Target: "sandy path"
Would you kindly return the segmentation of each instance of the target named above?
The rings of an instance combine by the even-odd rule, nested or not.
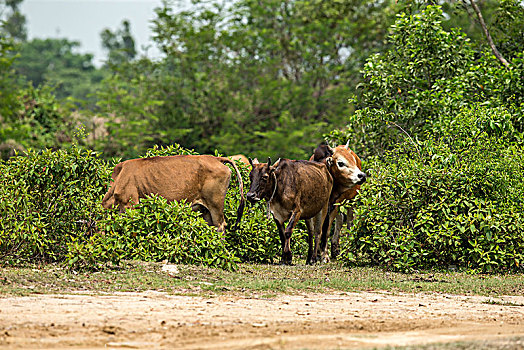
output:
[[[404,345],[465,340],[490,340],[524,335],[524,306],[524,296],[495,298],[432,294],[393,294],[381,292],[281,295],[272,299],[229,295],[212,298],[170,295],[154,292],[141,293],[123,293],[108,295],[37,295],[26,297],[0,298],[0,348],[74,348],[81,349],[104,348],[236,349],[303,349],[356,348],[389,345]],[[486,304],[489,299],[499,304]]]

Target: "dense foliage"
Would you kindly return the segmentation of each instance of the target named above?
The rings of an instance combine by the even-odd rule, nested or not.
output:
[[[73,146],[70,150],[53,151],[48,149],[41,151],[28,151],[26,155],[13,157],[8,161],[0,162],[0,215],[2,219],[0,223],[0,257],[3,262],[20,263],[34,261],[63,261],[72,242],[95,231],[96,221],[102,217],[99,202],[109,179],[110,171],[106,163],[94,151],[85,151]]]
[[[153,41],[164,55],[156,60],[138,56],[127,20],[120,29],[103,31],[101,40],[109,58],[103,67],[94,67],[91,54],[77,54],[78,43],[63,39],[27,39],[24,16],[19,11],[20,0],[0,2],[0,152],[3,160],[0,164],[0,262],[14,264],[38,261],[64,261],[75,267],[96,267],[123,259],[163,260],[233,268],[238,261],[267,262],[279,260],[280,244],[273,221],[268,218],[264,204],[247,205],[240,228],[220,235],[185,203],[168,203],[157,196],[143,200],[135,209],[120,215],[100,207],[115,159],[159,155],[208,153],[243,154],[260,157],[308,158],[324,134],[333,143],[345,143],[349,137],[352,148],[364,159],[365,171],[372,175],[353,203],[357,215],[353,227],[343,232],[344,248],[341,258],[347,264],[374,264],[405,271],[418,268],[455,266],[480,271],[522,270],[524,243],[523,215],[524,85],[524,5],[518,0],[482,1],[481,8],[495,43],[510,65],[507,69],[494,56],[467,2],[443,1],[441,8],[422,1],[262,1],[242,0],[224,5],[219,2],[195,1],[188,10],[175,12],[175,5],[167,1],[155,12]],[[233,226],[240,196],[234,174],[226,198],[225,214],[229,229]],[[303,223],[294,233],[293,250],[298,258],[305,250],[305,232]],[[75,142],[74,130],[83,124],[89,135]],[[238,162],[247,190],[249,168]]]
[[[524,103],[522,52],[512,57],[511,71],[505,68],[487,54],[476,56],[460,31],[446,32],[441,25],[442,14],[439,7],[430,7],[418,14],[408,17],[400,15],[389,37],[394,43],[392,48],[369,59],[364,70],[366,81],[362,86],[361,107],[351,120],[355,123],[363,123],[371,136],[368,140],[371,152],[381,157],[370,157],[367,165],[374,179],[364,187],[354,204],[357,218],[350,232],[343,259],[350,263],[371,263],[408,271],[413,268],[458,266],[484,271],[500,271],[522,269],[524,238],[522,207],[524,166],[522,114]]]
[[[32,151],[0,163],[0,262],[10,264],[20,264],[30,262],[65,262],[74,267],[98,268],[107,262],[117,263],[123,259],[137,259],[149,261],[169,261],[175,263],[189,263],[233,269],[238,261],[271,262],[279,259],[280,246],[273,222],[265,217],[264,206],[247,206],[243,222],[236,231],[229,229],[225,234],[217,232],[215,227],[209,227],[200,214],[191,210],[188,203],[167,203],[165,199],[156,196],[144,199],[135,207],[121,214],[114,210],[104,210],[101,206],[101,200],[107,188],[114,163],[102,160],[99,153],[81,149],[75,143],[71,148],[54,151],[48,149],[42,152]],[[240,196],[237,181],[232,181],[227,196],[225,214],[230,229],[236,219]],[[176,145],[164,148],[149,149],[145,156],[189,154],[196,153]],[[294,241],[294,251],[300,255],[305,246],[305,231],[298,229]],[[248,177],[248,168],[238,162],[245,182]]]
[[[416,268],[422,268],[459,266],[484,271],[501,271],[518,270],[524,262],[524,208],[521,199],[524,195],[524,166],[523,147],[506,143],[503,138],[513,131],[508,111],[478,106],[464,110],[456,116],[448,132],[440,137],[431,136],[422,142],[402,144],[379,159],[375,158],[367,165],[373,169],[373,181],[364,186],[355,204],[356,219],[343,254],[345,261],[358,264],[367,263],[379,264],[406,271]]]

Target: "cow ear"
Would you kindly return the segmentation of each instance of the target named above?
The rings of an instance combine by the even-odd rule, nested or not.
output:
[[[259,164],[259,162],[257,158],[254,158],[252,161],[249,157],[250,164],[253,165],[251,166]]]

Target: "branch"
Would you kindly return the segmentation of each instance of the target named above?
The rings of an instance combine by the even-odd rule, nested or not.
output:
[[[481,12],[475,1],[476,0],[470,0],[470,2],[475,12],[476,13],[480,23],[483,31],[487,39],[488,43],[497,59],[506,67],[508,68],[510,65],[507,60],[503,57],[496,47],[489,32],[485,23]]]
[[[404,133],[415,147],[415,148],[422,159],[422,155],[419,148],[417,144],[412,138],[401,126],[396,123],[392,121],[390,121],[386,123],[389,124],[391,124],[396,127]],[[388,129],[392,127],[388,125]]]

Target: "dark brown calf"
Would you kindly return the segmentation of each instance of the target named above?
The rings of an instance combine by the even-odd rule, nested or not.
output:
[[[203,155],[180,155],[174,156],[145,158],[128,160],[116,165],[112,175],[112,184],[102,201],[103,207],[108,208],[116,206],[122,211],[131,206],[138,203],[140,199],[152,194],[156,194],[165,198],[169,201],[187,200],[191,204],[193,209],[202,211],[204,219],[211,225],[215,225],[221,232],[225,230],[224,210],[224,201],[230,179],[231,172],[225,164],[231,164],[237,175],[241,195],[241,199],[237,213],[237,219],[236,226],[240,222],[244,205],[243,185],[241,175],[234,162],[226,158]]]
[[[333,182],[325,164],[315,162],[280,159],[272,165],[270,158],[267,163],[259,163],[256,159],[251,162],[252,170],[250,174],[251,185],[247,197],[249,201],[254,202],[264,199],[268,202],[269,209],[273,216],[279,232],[282,246],[282,263],[291,265],[292,257],[290,242],[292,232],[299,219],[305,219],[308,232],[308,252],[306,263],[310,264],[316,261],[318,251],[325,251],[326,239],[320,240],[322,225],[327,215],[329,198],[332,188]],[[313,247],[313,237],[315,237],[315,247]],[[284,223],[289,221],[285,229]]]

